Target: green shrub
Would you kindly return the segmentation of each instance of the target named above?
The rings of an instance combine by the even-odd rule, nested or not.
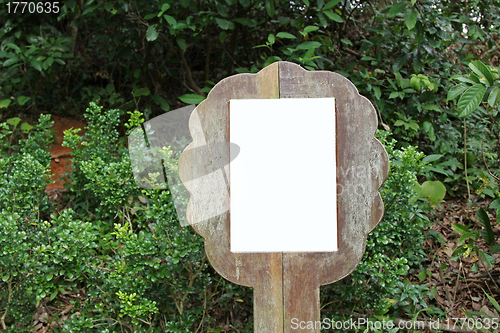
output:
[[[0,316],[5,313],[4,323],[11,333],[32,329],[34,312],[41,309],[68,308],[65,314],[54,315],[56,332],[93,332],[97,329],[107,332],[192,332],[198,330],[214,333],[225,322],[228,328],[243,332],[252,332],[252,290],[226,282],[211,269],[204,254],[203,241],[190,227],[180,227],[169,190],[141,190],[135,185],[127,149],[121,145],[117,129],[121,112],[117,110],[104,111],[95,104],[91,104],[86,113],[88,124],[85,135],[79,136],[76,130],[67,130],[64,143],[73,149],[73,172],[67,176],[70,182],[64,194],[66,207],[55,214],[43,190],[49,181],[48,168],[49,157],[43,150],[50,136],[48,118],[43,116],[40,123],[11,155],[2,155],[0,235],[0,306]],[[391,173],[381,191],[386,207],[384,219],[368,238],[366,256],[352,275],[335,284],[322,289],[322,300],[327,314],[340,315],[339,310],[348,308],[364,314],[387,312],[391,304],[393,311],[411,313],[425,306],[425,299],[429,293],[427,287],[403,283],[410,269],[417,268],[425,258],[422,245],[426,223],[424,204],[413,189],[417,175],[424,165],[423,155],[413,147],[395,149],[395,140],[388,140],[382,132],[382,138],[391,159]]]
[[[15,131],[16,126],[7,122],[0,124],[1,131],[0,140],[2,149],[0,153],[0,319],[0,327],[16,323],[18,327],[11,327],[11,332],[18,332],[28,330],[31,326],[31,316],[35,310],[38,293],[42,287],[36,284],[49,272],[45,270],[44,264],[39,257],[39,253],[35,248],[39,244],[48,223],[45,219],[53,208],[44,192],[45,188],[50,182],[50,155],[42,148],[48,145],[52,137],[49,129],[51,125],[50,116],[42,115],[38,124],[29,133],[29,137],[16,142],[18,138]]]
[[[407,313],[412,314],[419,309],[427,307],[425,300],[430,293],[426,285],[416,286],[404,281],[411,269],[421,269],[421,264],[427,257],[422,245],[425,238],[425,228],[430,225],[425,213],[429,204],[420,200],[418,195],[414,188],[417,183],[417,175],[425,165],[422,161],[424,154],[419,152],[412,146],[400,149],[395,148],[396,141],[387,139],[388,132],[380,132],[379,135],[390,157],[391,165],[389,176],[380,191],[385,205],[385,212],[382,221],[368,236],[365,254],[361,262],[352,274],[335,284],[322,288],[325,317],[334,318],[351,317],[353,312],[369,316],[382,315],[393,309],[392,315],[400,316]]]

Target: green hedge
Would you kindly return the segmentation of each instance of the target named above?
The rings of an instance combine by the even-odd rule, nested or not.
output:
[[[41,116],[40,121],[18,145],[7,144],[17,140],[17,132],[12,132],[12,125],[2,124],[2,155],[0,161],[0,314],[8,332],[30,331],[33,327],[35,311],[52,311],[55,332],[220,332],[227,330],[252,333],[252,289],[229,284],[215,273],[206,260],[202,239],[189,227],[180,227],[169,190],[141,190],[135,186],[128,153],[116,130],[121,112],[117,110],[105,110],[92,103],[86,113],[88,125],[82,137],[74,129],[66,132],[64,144],[73,148],[73,172],[67,176],[71,182],[66,185],[62,210],[56,210],[43,191],[49,181],[49,157],[43,149],[51,138],[49,116]],[[394,148],[395,141],[386,139],[387,133],[380,134],[392,161],[390,175],[381,192],[387,207],[384,220],[368,239],[366,255],[356,271],[349,277],[331,286],[322,288],[323,314],[342,316],[342,309],[351,308],[370,316],[391,309],[403,315],[425,306],[425,299],[430,293],[426,286],[415,286],[404,281],[410,269],[418,269],[425,256],[421,247],[425,232],[426,219],[420,206],[425,205],[412,189],[417,173],[421,168],[423,155],[412,146],[401,150]]]

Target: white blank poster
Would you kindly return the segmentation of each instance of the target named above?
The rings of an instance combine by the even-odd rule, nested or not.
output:
[[[303,99],[254,99],[230,101],[230,141],[238,145],[240,149],[239,155],[230,163],[230,195],[231,199],[230,244],[232,252],[324,252],[337,251],[336,161],[335,124],[335,98],[305,98]]]

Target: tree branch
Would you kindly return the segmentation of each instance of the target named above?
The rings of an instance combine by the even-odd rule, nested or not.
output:
[[[195,82],[192,76],[192,74],[185,57],[184,50],[180,49],[179,47],[180,58],[182,65],[183,65],[190,88],[192,88],[196,94],[204,96],[206,95],[201,92],[201,90]]]

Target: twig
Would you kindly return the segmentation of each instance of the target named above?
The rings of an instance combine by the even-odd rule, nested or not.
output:
[[[460,270],[462,266],[462,262],[460,259],[460,264],[457,276],[456,284],[454,290],[453,301],[452,308],[453,308],[455,303],[457,291],[460,283],[459,277],[460,279]]]
[[[361,58],[363,57],[360,53],[350,49],[346,47],[343,49],[348,53],[356,57]]]
[[[11,275],[7,281],[8,291],[7,303],[6,304],[4,313],[0,319],[0,323],[2,327],[2,330],[6,330],[7,328],[5,323],[5,319],[8,313],[8,307],[12,297],[12,280],[13,276]]]
[[[464,155],[465,175],[466,179],[468,194],[468,200],[471,201],[470,185],[469,184],[467,166],[467,132],[466,123],[466,119],[464,116]]]
[[[384,129],[384,130],[388,131],[392,130],[391,129],[383,120],[380,109],[377,104],[378,103],[373,103],[377,111],[380,118],[381,123]]]
[[[484,137],[482,140],[481,147],[482,155],[484,164],[490,175],[498,181],[500,181],[500,178],[493,174],[490,170],[487,164],[484,153],[484,146],[483,148],[484,141]]]
[[[486,263],[482,257],[479,257],[481,262],[483,265],[483,266],[488,274],[492,282],[493,282],[496,287],[496,288],[500,290],[499,286],[498,285],[493,278],[490,273],[488,267]],[[490,292],[491,294],[491,289]],[[488,288],[489,290],[489,287]]]
[[[181,61],[185,71],[188,82],[191,88],[199,95],[205,96],[206,95],[201,92],[201,90],[197,85],[194,80],[192,76],[192,74],[185,57],[184,50],[181,49],[183,48],[179,48],[179,52]]]
[[[204,303],[203,314],[199,325],[195,333],[199,333],[198,332],[202,326],[203,325],[203,321],[206,313],[206,309],[207,301],[206,291],[205,289],[204,296]]]
[[[59,329],[63,328],[61,326],[61,325],[57,319],[58,318],[54,318],[54,315],[47,305],[46,300],[43,300],[42,303],[43,308],[45,308],[45,309],[54,320],[56,323]]]
[[[449,305],[453,304],[451,297],[451,295],[449,291],[449,289],[445,281],[442,270],[441,265],[440,266],[438,270],[439,276],[445,290],[447,298],[450,304]]]

